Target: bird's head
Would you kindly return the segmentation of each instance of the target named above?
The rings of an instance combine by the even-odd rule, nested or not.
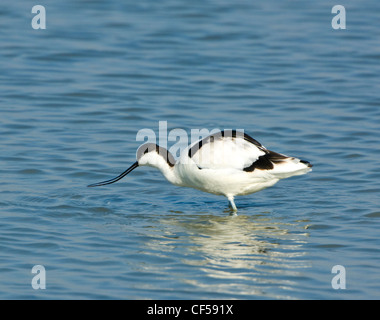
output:
[[[148,143],[141,145],[138,149],[136,154],[137,162],[139,166],[147,166],[158,167],[165,164],[169,166],[169,167],[173,167],[175,163],[175,160],[172,154],[165,148],[161,147],[154,143]]]
[[[125,171],[118,176],[112,179],[105,181],[89,185],[88,187],[93,187],[106,185],[114,183],[120,180],[132,171],[139,166],[149,166],[157,168],[162,171],[169,170],[166,168],[170,168],[174,167],[175,161],[174,157],[169,151],[162,147],[161,147],[154,143],[147,143],[140,146],[137,151],[136,155],[137,161]]]

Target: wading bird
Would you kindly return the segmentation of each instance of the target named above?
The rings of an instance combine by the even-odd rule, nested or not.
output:
[[[183,151],[177,161],[169,151],[153,143],[146,143],[140,146],[137,151],[137,161],[125,171],[115,178],[102,182],[89,185],[89,187],[101,186],[111,184],[121,179],[139,166],[149,166],[159,169],[166,179],[176,186],[189,187],[213,194],[226,196],[232,210],[237,211],[234,200],[234,196],[246,195],[257,192],[273,185],[281,179],[304,174],[310,171],[312,166],[309,162],[268,150],[259,142],[243,132],[232,130],[225,130],[211,135],[192,144]]]

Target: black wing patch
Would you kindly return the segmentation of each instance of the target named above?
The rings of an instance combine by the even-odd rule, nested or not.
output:
[[[286,156],[266,149],[262,151],[266,152],[267,153],[261,156],[254,162],[248,167],[244,168],[243,170],[247,172],[252,172],[256,169],[265,170],[269,170],[274,168],[274,164],[283,162],[284,160],[290,158]]]

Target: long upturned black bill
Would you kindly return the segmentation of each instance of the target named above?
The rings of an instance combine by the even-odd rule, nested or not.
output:
[[[118,176],[112,179],[105,181],[89,185],[87,186],[90,187],[94,187],[106,185],[114,183],[118,181],[124,177],[128,174],[133,170],[139,166],[137,160],[134,164],[121,174]]]

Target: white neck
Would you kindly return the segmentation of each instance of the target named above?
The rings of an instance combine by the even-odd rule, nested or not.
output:
[[[175,185],[181,185],[182,181],[176,172],[175,167],[171,167],[164,158],[155,152],[151,152],[149,153],[144,155],[139,161],[139,165],[142,166],[148,166],[153,167],[159,169],[166,179],[170,182]]]

